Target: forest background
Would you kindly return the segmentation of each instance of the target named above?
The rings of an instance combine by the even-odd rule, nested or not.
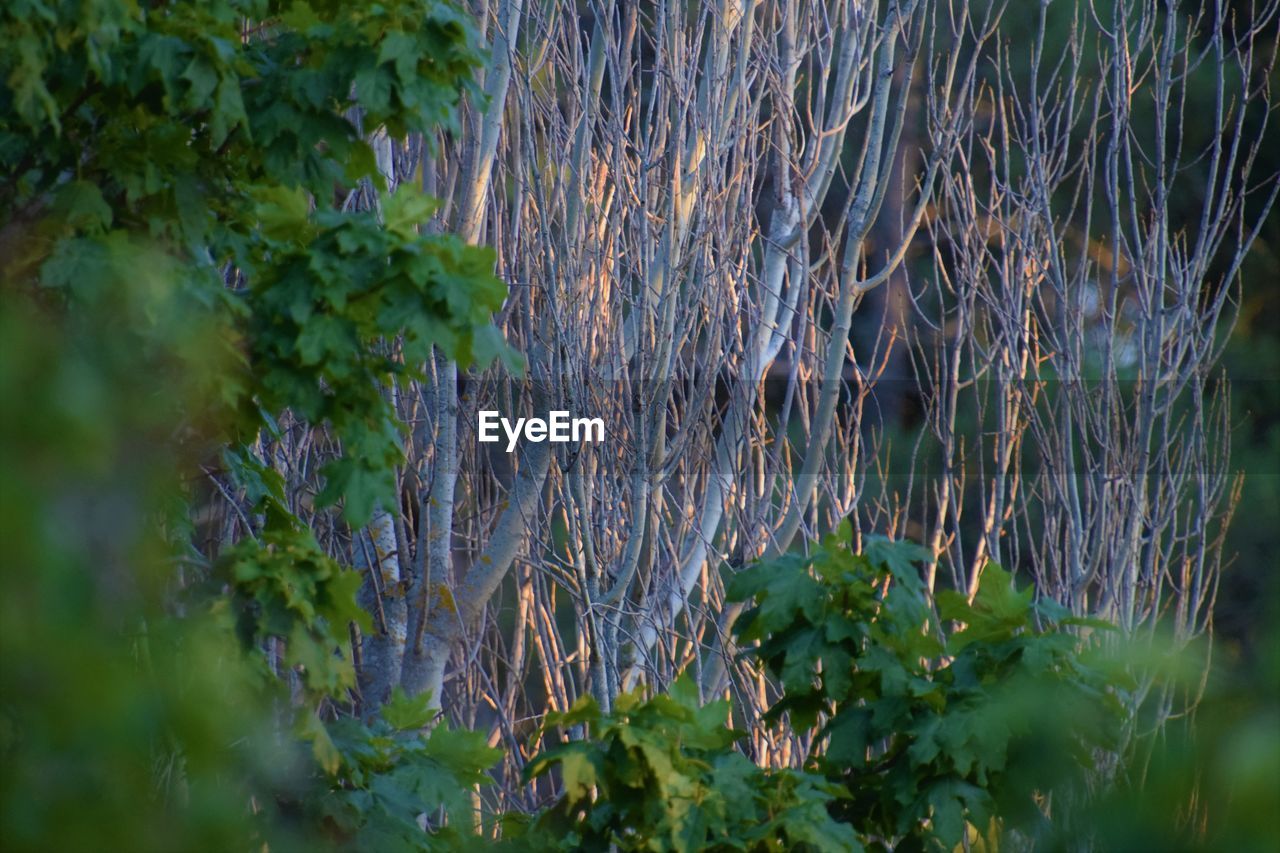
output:
[[[1264,849],[1278,837],[1275,519],[1280,513],[1280,265],[1271,94],[1278,27],[1276,4],[1043,3],[650,4],[216,3],[17,2],[1,12],[0,195],[3,608],[3,841],[6,849],[443,848],[498,841],[527,847],[690,849],[1045,847]],[[524,412],[559,404],[605,413],[612,440],[596,455],[532,447],[514,457],[477,452],[468,426],[491,401]]]

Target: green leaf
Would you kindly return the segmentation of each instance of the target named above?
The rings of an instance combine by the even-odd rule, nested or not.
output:
[[[598,704],[590,694],[584,694],[573,703],[568,710],[562,713],[554,712],[548,713],[545,720],[544,727],[556,726],[569,727],[582,723],[592,723],[600,720],[600,712]]]
[[[295,623],[287,639],[288,660],[291,666],[302,666],[307,685],[311,689],[327,695],[340,695],[346,690],[355,686],[355,673],[350,662],[336,653],[335,638],[309,631],[304,622],[300,621]]]
[[[425,727],[436,715],[436,711],[430,707],[430,693],[423,693],[410,698],[398,684],[393,690],[389,699],[382,707],[380,712],[383,719],[395,729],[402,731],[417,730]]]
[[[278,471],[262,462],[251,450],[243,446],[237,449],[228,449],[223,452],[223,460],[237,485],[245,489],[245,496],[250,505],[257,508],[266,497],[273,497],[281,504],[287,504],[284,478]]]
[[[341,756],[324,724],[315,714],[305,710],[300,716],[298,727],[298,736],[311,742],[314,756],[321,767],[326,773],[332,776],[337,774],[341,766]]]
[[[375,467],[365,460],[343,457],[330,462],[323,469],[326,481],[316,501],[323,506],[333,505],[340,500],[344,500],[343,515],[352,526],[358,527],[368,523],[374,508],[380,500],[390,500],[394,494],[394,473],[384,468]]]
[[[91,234],[101,233],[111,226],[113,219],[113,212],[104,199],[100,189],[94,184],[83,181],[72,181],[59,188],[54,197],[52,208],[54,214],[60,218],[71,228]]]
[[[402,84],[412,83],[417,76],[418,64],[423,55],[418,40],[408,33],[398,32],[391,32],[383,39],[378,51],[378,64],[392,62]]]
[[[346,635],[346,626],[350,623],[355,623],[363,631],[368,632],[373,630],[373,623],[370,614],[358,604],[357,596],[363,582],[362,572],[346,569],[337,569],[336,564],[332,564],[336,571],[325,583],[323,601],[319,602],[317,611],[329,624],[329,628],[335,639],[341,640]]]
[[[309,231],[310,203],[306,193],[300,188],[277,186],[260,190],[255,196],[256,204],[254,214],[263,234],[271,238],[286,242],[306,235]]]
[[[502,751],[488,746],[485,732],[452,729],[443,721],[432,730],[426,745],[426,751],[439,765],[446,768],[459,780],[468,785],[473,785],[488,781],[484,772],[490,769],[502,756]]]
[[[828,761],[842,767],[862,767],[865,763],[871,720],[871,712],[862,706],[842,709],[827,725],[824,733],[830,738],[826,754]]]
[[[197,55],[191,61],[182,73],[180,77],[190,83],[186,103],[187,108],[199,110],[213,93],[219,82],[218,74],[205,57]]]
[[[396,192],[389,194],[383,193],[381,202],[384,224],[387,230],[407,238],[415,238],[420,227],[428,223],[440,205],[440,201],[418,190],[413,183],[401,185]]]
[[[376,66],[363,69],[354,76],[354,83],[357,101],[375,116],[381,116],[390,108],[392,94],[395,83],[392,72],[387,66]]]
[[[979,588],[974,600],[974,607],[985,611],[997,619],[1008,621],[1023,621],[1028,614],[1034,591],[1029,587],[1020,592],[1016,590],[1011,575],[996,564],[988,563],[982,573],[979,583]]]
[[[570,803],[575,803],[588,797],[597,780],[596,768],[589,757],[583,749],[570,749],[560,754],[559,759],[565,793]]]
[[[508,374],[517,378],[525,376],[526,361],[523,355],[509,345],[499,329],[494,326],[484,326],[477,330],[473,339],[473,356],[477,365],[483,367],[488,365],[496,359],[501,361]]]
[[[243,135],[249,136],[248,119],[242,97],[239,81],[230,77],[224,77],[217,87],[215,106],[210,119],[211,139],[214,146],[222,146],[233,129],[239,127],[245,128]]]
[[[965,810],[960,789],[972,787],[953,780],[948,780],[932,787],[926,797],[931,810],[931,823],[934,836],[948,849],[957,848],[965,834]]]
[[[865,538],[864,556],[873,563],[885,566],[899,583],[903,583],[912,594],[922,596],[925,591],[916,564],[920,562],[933,562],[934,556],[930,550],[918,544],[907,541],[894,541],[881,536],[872,535]]]
[[[953,590],[943,590],[936,595],[936,603],[940,617],[945,620],[963,622],[970,622],[973,616],[973,611],[966,596]]]
[[[376,156],[372,148],[362,140],[355,140],[350,147],[344,168],[344,176],[348,182],[353,184],[364,178],[369,178],[378,174]]]

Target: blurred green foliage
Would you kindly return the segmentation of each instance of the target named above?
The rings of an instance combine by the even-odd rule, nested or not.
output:
[[[0,118],[0,532],[5,543],[0,710],[0,804],[5,849],[241,849],[263,841],[286,848],[321,833],[322,823],[300,823],[289,816],[331,785],[358,784],[318,715],[354,683],[345,647],[349,623],[367,620],[354,603],[359,577],[324,556],[251,446],[282,409],[328,427],[345,452],[326,469],[325,499],[359,525],[379,500],[392,500],[402,435],[387,396],[392,383],[424,360],[433,345],[460,360],[506,354],[489,318],[505,296],[489,251],[417,229],[435,204],[409,184],[390,195],[365,137],[379,127],[397,139],[455,126],[456,106],[482,56],[474,24],[448,0],[392,0],[376,3],[227,0],[142,4],[124,0],[16,0],[1,7]],[[221,458],[251,499],[256,535],[230,547],[212,567],[191,546],[190,498],[201,471]],[[366,770],[363,785],[377,788],[380,770]],[[299,747],[295,732],[313,743],[314,759]],[[349,205],[353,192],[373,203]]]
[[[1273,629],[1259,662],[1245,664],[1225,660],[1213,668],[1195,716],[1174,720],[1127,762],[1104,792],[1080,816],[1080,826],[1087,828],[1087,835],[1058,835],[1055,846],[1066,849],[1205,851],[1243,851],[1261,853],[1275,850],[1280,842],[1280,644]],[[1167,682],[1195,691],[1202,686],[1177,674],[1187,666],[1157,649],[1144,655],[1151,669],[1164,672]],[[1132,658],[1137,652],[1130,647],[1125,653]]]
[[[457,102],[480,58],[478,35],[468,17],[446,0],[396,0],[384,3],[227,1],[141,5],[123,0],[49,3],[18,0],[0,11],[4,42],[21,48],[0,55],[0,209],[5,210],[0,243],[7,286],[38,292],[44,302],[90,320],[94,301],[117,287],[117,279],[147,269],[175,303],[205,315],[203,354],[226,362],[199,399],[215,418],[211,436],[252,443],[267,413],[288,409],[315,424],[328,424],[346,452],[326,469],[325,501],[344,500],[347,518],[362,524],[378,499],[391,501],[402,439],[385,392],[397,374],[412,372],[434,345],[462,361],[507,353],[488,318],[505,296],[490,250],[464,246],[455,236],[419,234],[435,203],[408,183],[389,195],[364,132],[382,128],[396,138],[453,126]],[[173,340],[144,312],[129,329],[162,349]],[[374,198],[376,210],[348,204],[352,191]]]
[[[172,510],[180,485],[172,476],[187,454],[169,437],[178,421],[175,410],[218,362],[198,360],[175,381],[177,354],[144,358],[133,329],[135,299],[158,311],[176,349],[195,356],[187,331],[199,333],[200,315],[174,310],[161,285],[146,274],[135,276],[136,287],[112,287],[95,311],[104,325],[52,315],[6,289],[0,305],[0,540],[5,543],[0,604],[0,809],[6,850],[188,849],[245,845],[249,835],[247,806],[253,779],[270,780],[282,763],[274,725],[258,695],[263,678],[241,656],[226,622],[207,612],[172,619],[163,601],[186,556],[164,533],[181,527]]]

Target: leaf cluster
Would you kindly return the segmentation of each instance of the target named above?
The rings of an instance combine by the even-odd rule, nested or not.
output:
[[[1088,641],[1068,629],[1097,629],[1101,624],[1072,619],[1060,606],[1034,601],[1031,589],[1017,590],[1008,572],[988,564],[972,602],[960,592],[943,591],[932,608],[917,567],[929,554],[916,545],[871,538],[862,553],[854,553],[848,527],[825,539],[809,558],[791,555],[751,567],[731,580],[728,597],[749,604],[735,626],[738,639],[781,682],[782,696],[768,716],[815,735],[811,767],[846,788],[846,796],[832,804],[832,814],[854,826],[861,837],[894,844],[896,849],[953,848],[970,834],[984,834],[996,827],[1038,837],[1048,831],[1044,801],[1054,795],[1056,820],[1065,820],[1073,797],[1080,797],[1099,758],[1116,747],[1124,712],[1116,673],[1092,658]]]
[[[510,355],[488,320],[506,296],[489,252],[422,229],[435,205],[408,183],[390,195],[366,136],[378,131],[398,140],[455,129],[459,93],[473,88],[481,41],[471,20],[447,0],[394,0],[366,3],[223,0],[140,5],[126,0],[44,2],[19,0],[0,9],[0,34],[17,48],[0,60],[0,239],[4,278],[69,311],[89,314],[95,295],[116,285],[101,270],[153,270],[172,301],[205,317],[226,363],[197,422],[213,446],[224,438],[251,443],[267,414],[289,410],[317,425],[328,425],[346,452],[326,468],[325,502],[344,501],[349,520],[363,524],[377,500],[392,500],[401,436],[387,393],[396,377],[422,363],[433,345],[461,361]],[[142,313],[129,330],[153,350],[170,345],[155,317]]]
[[[537,849],[603,849],[667,851],[734,850],[855,850],[859,846],[850,828],[831,819],[826,804],[843,795],[838,787],[811,773],[787,770],[765,771],[733,747],[745,734],[728,727],[729,705],[725,700],[700,705],[697,688],[686,674],[671,685],[669,692],[645,700],[637,693],[620,694],[611,713],[603,714],[592,696],[584,696],[565,713],[547,715],[546,727],[586,728],[590,734],[545,751],[526,767],[530,780],[558,773],[564,795],[541,814],[523,843]]]
[[[410,134],[426,145],[435,134],[456,132],[458,103],[482,57],[476,25],[449,0],[221,0],[138,3],[133,0],[13,0],[0,10],[0,383],[5,559],[5,654],[21,661],[0,679],[0,741],[5,844],[20,849],[192,849],[290,844],[270,792],[297,789],[299,764],[281,730],[295,724],[327,773],[344,773],[341,789],[372,791],[371,827],[403,766],[460,791],[476,777],[439,775],[472,764],[439,756],[472,738],[441,735],[428,750],[401,733],[383,756],[385,732],[333,737],[318,715],[353,684],[351,661],[343,652],[349,623],[368,624],[354,600],[359,577],[330,560],[292,511],[279,476],[251,450],[283,410],[330,431],[342,453],[325,471],[324,501],[341,505],[353,525],[365,522],[377,501],[392,501],[402,434],[389,398],[399,376],[412,373],[433,347],[461,361],[507,354],[489,319],[506,294],[489,252],[423,228],[435,206],[407,180],[391,194],[367,139],[385,132],[403,161]],[[215,567],[191,549],[190,499],[207,471],[231,475],[252,535],[223,552]],[[266,650],[279,650],[289,678],[275,679]],[[305,701],[301,708],[281,700],[290,680]],[[425,796],[407,776],[401,799]],[[373,743],[374,760],[348,743]]]
[[[443,719],[428,729],[437,716],[426,693],[410,698],[398,687],[377,718],[367,724],[351,717],[342,719],[327,727],[326,750],[322,757],[327,784],[311,797],[307,807],[329,839],[345,850],[454,850],[475,840],[476,817],[471,790],[490,781],[484,772],[493,766],[502,753],[488,746],[483,733],[451,729]]]

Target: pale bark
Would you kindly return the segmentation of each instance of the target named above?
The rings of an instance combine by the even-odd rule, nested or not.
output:
[[[920,539],[938,556],[924,571],[927,587],[973,593],[992,559],[1079,614],[1103,615],[1138,633],[1165,619],[1183,639],[1208,632],[1233,486],[1225,465],[1226,409],[1213,375],[1241,263],[1276,197],[1275,176],[1248,175],[1259,146],[1270,143],[1264,89],[1274,42],[1232,29],[1216,5],[1194,33],[1190,18],[1147,0],[1117,0],[1107,21],[1071,4],[1041,4],[1037,32],[1000,31],[1001,3],[709,0],[691,5],[496,1],[475,6],[495,53],[482,81],[488,106],[468,105],[460,134],[440,137],[423,164],[379,138],[374,150],[392,177],[422,168],[424,187],[445,202],[429,227],[493,246],[511,297],[495,321],[528,362],[533,383],[439,359],[396,402],[412,427],[403,474],[405,501],[350,538],[351,553],[377,583],[373,634],[365,639],[361,686],[374,702],[395,679],[394,649],[403,641],[398,683],[510,744],[520,728],[590,692],[606,708],[626,685],[658,689],[683,668],[696,670],[707,695],[731,689],[748,726],[763,709],[770,691],[725,645],[737,610],[723,601],[723,576],[756,558],[796,550],[849,517],[857,537],[869,532]],[[475,412],[483,407],[518,417],[558,408],[605,419],[606,441],[596,446],[526,445],[512,455],[476,443]],[[901,358],[924,423],[903,437],[875,422],[874,387],[893,357]],[[899,336],[853,328],[864,295],[892,280],[909,301]],[[280,442],[279,465],[297,485],[311,482],[324,439],[303,431]],[[1191,74],[1214,88],[1214,115],[1184,116],[1183,91]],[[324,514],[312,516],[324,543],[345,558],[345,540]],[[1052,56],[1047,15],[1062,13],[1075,28]],[[1180,144],[1193,118],[1217,127],[1196,151]],[[805,746],[779,735],[767,755],[799,761]],[[1188,166],[1203,161],[1208,186],[1191,186]],[[1258,27],[1275,26],[1274,3],[1254,16]],[[1135,108],[1156,115],[1154,130],[1133,119]],[[514,749],[504,772],[516,779],[522,758]]]

